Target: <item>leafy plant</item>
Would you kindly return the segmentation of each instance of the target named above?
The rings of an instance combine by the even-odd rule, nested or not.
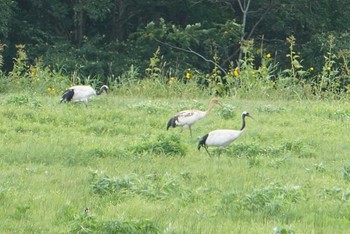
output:
[[[296,38],[292,35],[287,38],[287,42],[289,43],[289,54],[287,54],[287,56],[289,59],[290,68],[283,71],[287,74],[287,78],[289,78],[295,82],[296,82],[305,76],[306,72],[306,71],[303,70],[303,65],[302,67],[300,57],[294,50]]]
[[[141,220],[115,220],[107,221],[102,223],[102,227],[103,233],[120,233],[139,234],[154,234],[161,233],[159,228],[154,221],[147,219],[143,219]]]
[[[262,189],[253,191],[252,193],[245,196],[242,200],[242,204],[244,208],[250,211],[255,212],[262,212],[267,215],[277,215],[284,211],[290,203],[294,203],[304,199],[300,186],[288,187],[283,187],[278,184],[271,184]]]
[[[160,54],[160,47],[158,47],[152,58],[150,58],[149,64],[148,68],[145,69],[147,78],[155,79],[159,79],[164,77],[164,68],[166,64],[166,62],[162,62],[162,58]]]
[[[180,192],[183,188],[179,183],[177,178],[172,176],[169,174],[160,175],[154,174],[147,175],[144,179],[137,175],[135,173],[134,175],[126,176],[123,178],[110,178],[107,176],[102,176],[94,177],[92,181],[92,193],[101,195],[112,194],[119,196],[134,194],[137,194],[147,199],[152,200],[161,200],[167,198]]]
[[[133,220],[101,220],[94,215],[87,213],[81,213],[83,214],[76,215],[72,221],[71,221],[69,226],[68,233],[109,233],[114,234],[114,233],[145,234],[151,234],[149,233],[155,234],[160,233],[159,227],[153,221],[149,219]]]
[[[350,164],[346,165],[345,164],[342,170],[343,176],[344,181],[345,180],[350,181]]]
[[[78,215],[75,215],[74,219],[69,223],[68,232],[69,233],[93,233],[99,231],[101,225],[97,219],[96,216],[89,214],[82,213]]]
[[[172,135],[166,135],[160,134],[155,141],[150,140],[130,147],[127,149],[130,153],[131,154],[145,154],[145,153],[153,155],[161,155],[163,154],[169,156],[174,156],[178,155],[183,156],[185,155],[187,150],[186,146],[182,143],[179,136],[174,134]]]

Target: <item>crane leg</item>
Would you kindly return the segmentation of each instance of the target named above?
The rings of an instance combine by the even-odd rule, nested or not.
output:
[[[210,158],[211,156],[207,148],[209,147],[205,146],[204,147],[207,152],[209,156]]]

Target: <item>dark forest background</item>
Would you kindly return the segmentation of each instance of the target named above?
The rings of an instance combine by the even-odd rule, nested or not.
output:
[[[274,63],[279,65],[278,69],[282,71],[291,65],[287,55],[290,51],[291,42],[286,40],[293,35],[293,51],[305,69],[311,67],[317,71],[324,69],[325,57],[330,51],[335,53],[343,65],[349,65],[350,35],[350,0],[320,0],[316,1],[304,0],[174,0],[72,0],[1,0],[0,5],[0,43],[4,45],[2,71],[6,73],[12,70],[17,51],[16,45],[25,45],[27,63],[32,65],[39,57],[43,64],[57,67],[66,74],[77,72],[84,76],[92,76],[101,79],[119,76],[129,70],[131,66],[137,66],[141,73],[150,67],[150,58],[156,57],[161,60],[168,76],[178,75],[187,69],[195,69],[204,73],[212,71],[214,64],[218,65],[225,72],[239,65],[244,53],[242,46],[246,41],[251,41],[256,67],[261,63],[261,58],[268,54],[274,58]]]

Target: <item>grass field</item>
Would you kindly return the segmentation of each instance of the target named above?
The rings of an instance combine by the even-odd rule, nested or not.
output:
[[[191,138],[188,130],[181,132],[180,128],[166,130],[166,123],[173,114],[181,110],[193,108],[206,109],[211,98],[161,98],[123,95],[117,92],[93,98],[87,107],[81,104],[59,104],[59,96],[43,96],[24,93],[0,95],[0,227],[1,233],[318,233],[349,233],[350,226],[350,102],[338,101],[285,101],[247,100],[232,98],[221,98],[223,108],[217,107],[202,121],[193,126],[193,137]],[[218,149],[208,148],[213,155],[209,157],[204,149],[196,150],[199,139],[209,131],[220,128],[240,129],[242,111],[249,111],[255,120],[248,119],[244,135],[228,147],[219,155]]]

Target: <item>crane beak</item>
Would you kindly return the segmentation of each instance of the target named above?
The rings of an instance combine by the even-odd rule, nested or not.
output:
[[[249,117],[253,119],[254,120],[255,120],[251,115],[247,115],[247,117]]]

